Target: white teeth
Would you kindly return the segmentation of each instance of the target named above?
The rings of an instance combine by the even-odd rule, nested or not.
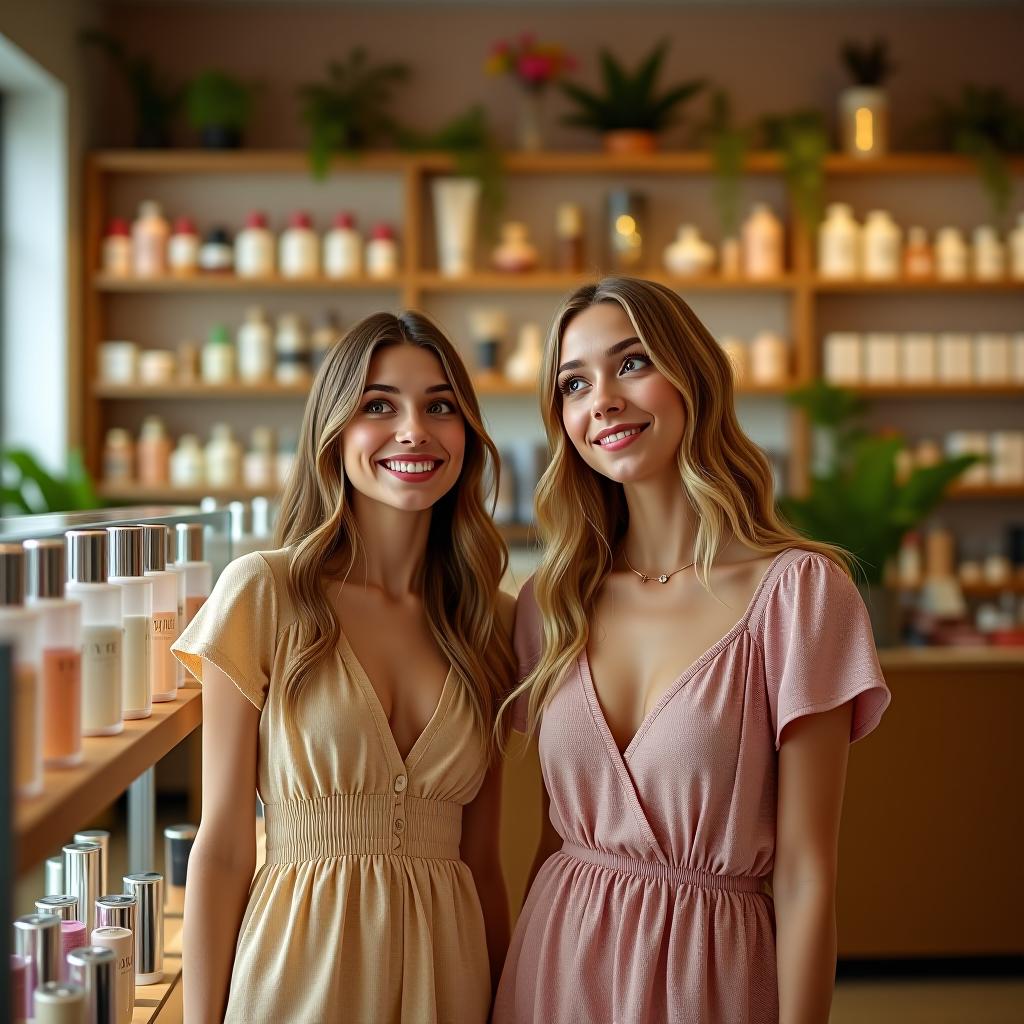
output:
[[[385,460],[384,465],[390,470],[394,472],[411,473],[422,473],[431,471],[436,467],[437,463],[432,461],[424,462],[407,462],[392,460]]]
[[[598,443],[603,446],[607,445],[627,437],[640,433],[642,428],[631,428],[607,436],[600,439]]]

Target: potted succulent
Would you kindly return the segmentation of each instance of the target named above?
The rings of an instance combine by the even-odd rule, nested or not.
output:
[[[813,229],[821,219],[824,191],[824,160],[828,150],[828,141],[823,117],[818,110],[802,110],[786,115],[775,115],[763,118],[761,124],[766,147],[779,153],[787,186],[797,211],[809,228]]]
[[[933,117],[923,127],[932,138],[932,144],[966,155],[976,161],[984,188],[990,200],[995,218],[1000,221],[1007,213],[1012,195],[1012,180],[1007,159],[1009,155],[1024,153],[1024,107],[1012,100],[1004,89],[966,84],[957,101],[935,100]]]
[[[838,100],[841,149],[849,155],[861,158],[879,157],[888,151],[889,133],[888,97],[883,85],[895,68],[890,61],[887,41],[879,38],[870,43],[845,42],[841,49],[842,60],[854,83],[841,92]]]
[[[185,96],[186,110],[190,125],[199,132],[201,145],[209,149],[226,149],[237,148],[242,144],[244,131],[251,114],[254,86],[213,70],[202,73],[188,85]]]
[[[899,642],[897,595],[883,586],[885,565],[897,554],[904,535],[924,520],[943,499],[949,486],[979,457],[971,454],[943,460],[937,464],[913,469],[908,478],[900,481],[897,471],[897,456],[906,443],[899,435],[875,435],[867,432],[860,422],[869,404],[854,393],[819,381],[788,396],[789,403],[805,411],[816,431],[816,441],[823,442],[824,457],[819,468],[812,473],[807,497],[779,499],[780,510],[794,526],[811,538],[840,545],[854,556],[863,577],[860,586],[872,620],[877,644],[882,647]]]
[[[332,153],[338,152],[350,155],[361,149],[395,139],[399,132],[398,124],[390,110],[395,88],[408,80],[410,71],[406,64],[395,62],[372,65],[365,47],[355,47],[344,61],[331,61],[328,65],[327,82],[306,84],[299,88],[303,117],[310,129],[309,157],[314,176],[320,179],[326,175]]]
[[[130,55],[117,38],[102,30],[86,30],[79,34],[80,42],[98,48],[106,55],[125,81],[131,91],[136,117],[134,144],[141,148],[162,148],[170,145],[170,123],[181,105],[182,91],[163,81],[148,58]]]
[[[705,88],[705,79],[691,79],[660,93],[656,92],[658,79],[669,42],[663,41],[641,61],[635,72],[629,72],[607,49],[600,52],[603,92],[592,91],[574,83],[562,82],[562,90],[576,104],[577,112],[563,118],[565,123],[588,128],[601,133],[605,151],[617,153],[649,153],[657,149],[657,134],[671,123],[679,108]]]
[[[540,43],[532,33],[524,33],[516,41],[500,40],[494,44],[485,64],[485,69],[489,75],[512,75],[524,89],[524,101],[520,126],[520,148],[527,151],[540,151],[543,147],[542,103],[548,87],[576,68],[576,59],[557,43]]]

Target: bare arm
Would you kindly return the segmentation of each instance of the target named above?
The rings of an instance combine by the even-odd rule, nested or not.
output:
[[[508,948],[510,929],[507,892],[500,861],[500,830],[502,779],[502,764],[498,759],[488,771],[478,795],[464,810],[460,854],[472,872],[484,917],[491,976],[492,991],[496,990]]]
[[[207,660],[203,663],[202,820],[189,860],[185,905],[183,955],[184,1019],[191,1024],[222,1021],[227,1001],[237,939],[255,867],[255,806],[259,712],[239,691],[229,678]]]
[[[776,852],[773,882],[777,935],[777,975],[781,1024],[827,1024],[833,994],[837,948],[836,921],[836,887],[840,820],[848,757],[853,703],[848,702],[834,710],[797,719],[785,728],[780,748]]]

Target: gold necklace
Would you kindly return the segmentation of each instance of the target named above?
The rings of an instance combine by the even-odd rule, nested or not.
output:
[[[671,577],[696,564],[693,561],[669,573],[656,576],[650,576],[634,568],[623,551],[622,556],[628,568],[635,574],[640,577],[642,584],[652,581],[656,581],[662,584],[666,584]]]

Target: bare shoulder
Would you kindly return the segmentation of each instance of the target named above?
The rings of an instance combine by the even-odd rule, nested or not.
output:
[[[513,631],[516,606],[516,600],[514,596],[500,589],[497,596],[497,611],[499,620],[506,634],[511,637]]]

